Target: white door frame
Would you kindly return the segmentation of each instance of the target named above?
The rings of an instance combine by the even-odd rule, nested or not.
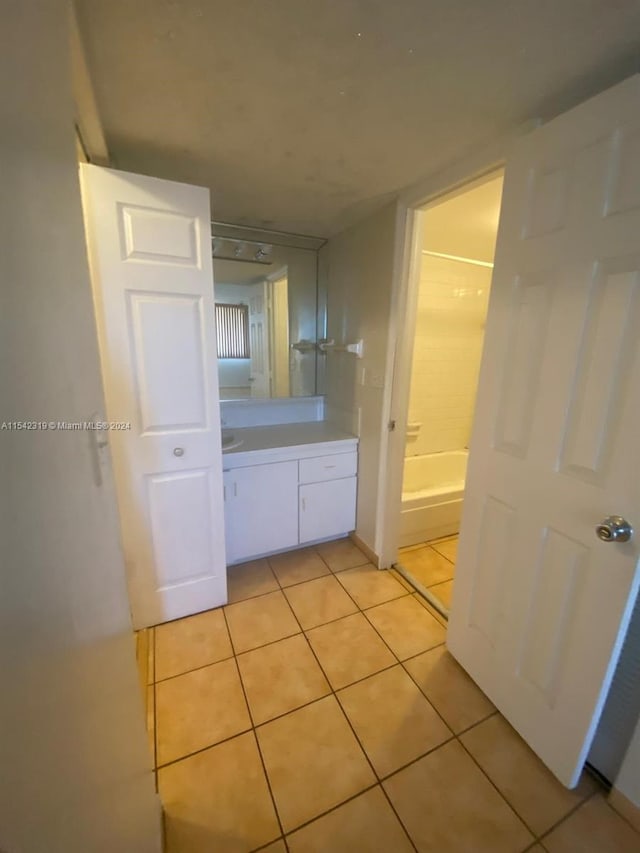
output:
[[[406,428],[410,395],[411,373],[415,332],[415,310],[418,298],[421,245],[420,213],[425,207],[478,186],[492,178],[496,172],[504,168],[513,143],[522,135],[540,124],[537,119],[521,127],[516,131],[401,194],[397,204],[395,250],[391,304],[382,414],[382,433],[379,463],[379,482],[376,521],[375,552],[379,568],[390,567],[397,560]],[[394,430],[388,429],[391,422],[395,423]]]

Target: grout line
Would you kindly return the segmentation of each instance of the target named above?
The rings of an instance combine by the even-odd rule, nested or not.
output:
[[[447,738],[443,741],[390,772],[379,778],[381,783],[384,783],[396,775],[443,747],[456,741],[456,736],[451,731],[451,736]]]
[[[473,729],[500,713],[496,708],[494,711],[483,717],[477,721],[456,733],[456,737],[461,737],[469,732]]]
[[[450,563],[455,567],[455,560],[453,560],[440,551],[438,550],[437,546],[433,545],[430,545],[431,550],[435,551],[438,555],[446,560]]]
[[[378,781],[364,788],[360,791],[328,809],[325,811],[296,826],[287,833],[287,836],[289,836],[309,826],[309,825],[339,809],[343,806],[353,801],[364,794],[369,792],[380,786],[380,784]]]
[[[287,844],[286,836],[283,835],[257,848],[253,848],[249,853],[261,853],[261,851],[268,850],[272,845],[276,844],[280,841],[284,843],[285,849],[288,853],[289,849],[288,842]]]
[[[446,641],[444,641],[430,648],[416,653],[406,658],[403,658],[401,662],[404,664],[405,663],[416,659],[428,651],[433,651],[433,650],[442,646],[446,646]]]
[[[254,739],[269,792],[281,835],[284,836],[284,830],[267,770],[264,758],[257,734],[254,719],[239,666],[236,653],[235,648],[226,616],[223,609],[224,618],[232,649],[234,653],[234,662],[244,698],[251,725],[251,729]],[[288,845],[285,839],[285,847],[288,852]]]
[[[561,818],[557,821],[542,834],[537,839],[540,843],[544,845],[544,839],[546,838],[562,824],[564,823],[589,801],[603,792],[600,790],[596,790],[582,799]]]
[[[459,744],[490,783],[495,790],[525,827],[530,834],[532,835],[533,839],[530,846],[534,844],[539,838],[538,834],[534,831],[528,823],[516,809],[481,765],[479,762],[458,736],[455,737]]]
[[[238,737],[253,732],[253,727],[249,727],[236,732],[229,736],[214,742],[166,762],[158,766],[157,769],[159,771],[163,770],[184,760],[192,757],[228,742]]]
[[[188,674],[228,661],[232,659],[234,656],[233,654],[217,660],[211,661],[205,664],[185,670],[158,680],[153,684],[162,684]]]

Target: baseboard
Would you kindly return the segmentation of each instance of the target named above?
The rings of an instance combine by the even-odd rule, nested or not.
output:
[[[623,817],[640,833],[640,808],[631,801],[621,792],[614,787],[611,790],[608,799],[610,805]]]
[[[350,532],[349,537],[359,549],[363,551],[371,563],[380,569],[380,559],[378,555],[358,536],[356,532]]]

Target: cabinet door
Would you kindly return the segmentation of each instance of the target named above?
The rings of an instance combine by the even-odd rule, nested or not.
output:
[[[308,542],[346,534],[355,528],[356,497],[357,477],[348,478],[300,486],[300,543]]]
[[[292,547],[298,544],[298,461],[289,461],[228,470],[224,475],[226,540],[227,544],[227,563],[233,563],[259,555]]]

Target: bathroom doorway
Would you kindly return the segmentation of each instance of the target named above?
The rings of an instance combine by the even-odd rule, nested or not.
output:
[[[399,510],[397,567],[406,578],[443,616],[448,616],[454,584],[457,543],[463,506],[466,468],[489,299],[504,175],[501,170],[455,193],[438,199],[417,213],[415,268],[416,285],[413,303],[408,309],[415,324],[406,428],[401,505]]]

